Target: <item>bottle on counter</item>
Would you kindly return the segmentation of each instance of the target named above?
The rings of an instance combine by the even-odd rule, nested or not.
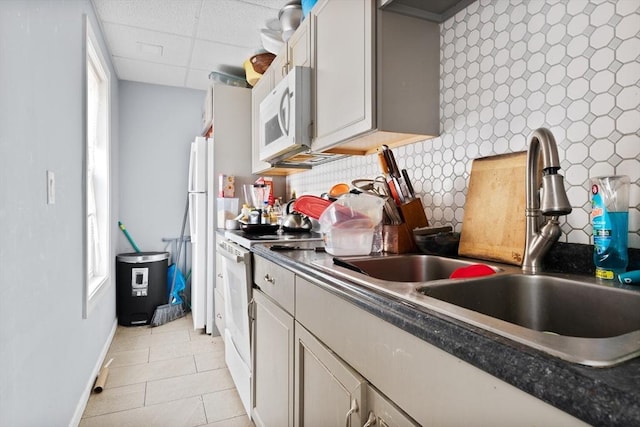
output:
[[[241,209],[241,211],[242,215],[241,220],[247,222],[249,222],[249,218],[251,211],[251,209],[248,204],[244,203]]]
[[[268,204],[268,200],[263,202],[262,213],[262,219],[261,223],[264,224],[269,224],[271,223],[270,218],[270,210],[271,206]]]
[[[625,272],[628,264],[628,216],[630,180],[628,176],[609,176],[591,178],[591,195],[592,209],[591,218],[593,230],[594,253],[593,257],[596,270],[595,276],[600,279],[611,280],[615,279],[621,274]]]
[[[282,206],[280,202],[280,198],[276,198],[274,201],[274,204],[270,212],[270,220],[271,224],[279,224],[282,217],[283,212],[282,210]]]

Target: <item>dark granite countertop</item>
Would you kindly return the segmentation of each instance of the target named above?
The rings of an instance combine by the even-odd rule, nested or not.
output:
[[[323,261],[332,255],[313,251],[271,251],[268,244],[252,246],[252,251],[305,277],[321,283],[324,288],[384,320],[506,382],[592,425],[613,426],[640,426],[640,357],[612,367],[594,368],[564,361],[498,335],[439,314],[424,307],[408,303],[328,274],[312,264],[313,261]],[[575,247],[565,246],[559,250],[563,254],[574,254],[569,258],[576,260]],[[321,246],[321,242],[302,242],[295,246],[311,248]]]

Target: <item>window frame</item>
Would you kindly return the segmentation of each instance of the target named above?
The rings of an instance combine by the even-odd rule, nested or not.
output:
[[[82,111],[83,133],[83,163],[82,172],[83,224],[83,318],[88,318],[102,296],[111,285],[113,274],[111,259],[112,245],[110,221],[111,220],[111,75],[109,67],[88,16],[84,14],[84,30],[82,72]],[[98,116],[98,128],[104,143],[103,185],[100,195],[96,194],[96,198],[103,197],[103,201],[96,203],[99,207],[98,217],[103,220],[103,224],[97,226],[104,241],[101,247],[103,253],[101,257],[104,263],[101,273],[96,275],[90,274],[88,261],[89,253],[88,241],[89,225],[88,217],[89,213],[88,205],[89,195],[88,184],[89,152],[89,93],[88,82],[91,67],[101,80],[99,87],[102,104]]]

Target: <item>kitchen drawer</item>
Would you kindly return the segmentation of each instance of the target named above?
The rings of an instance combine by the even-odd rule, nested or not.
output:
[[[295,287],[295,277],[294,273],[267,260],[258,256],[254,256],[254,274],[253,278],[254,282],[261,290],[289,313],[294,313]]]

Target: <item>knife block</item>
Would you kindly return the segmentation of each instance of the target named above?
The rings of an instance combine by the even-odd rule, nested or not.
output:
[[[395,225],[383,225],[383,251],[390,253],[400,253],[419,252],[413,234],[413,228],[429,226],[421,199],[417,198],[403,204],[399,207],[404,220],[403,224]]]

